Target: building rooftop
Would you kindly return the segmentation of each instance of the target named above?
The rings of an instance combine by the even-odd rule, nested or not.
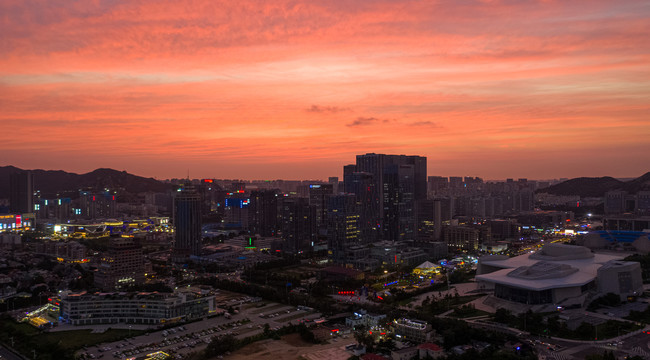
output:
[[[424,343],[419,345],[418,344],[418,349],[425,349],[433,351],[443,351],[443,350],[439,345],[432,343]]]
[[[535,254],[526,254],[511,258],[493,257],[482,259],[480,263],[503,269],[490,273],[476,276],[477,280],[485,281],[537,291],[555,288],[582,286],[597,278],[598,269],[610,261],[621,260],[622,255],[595,254],[585,247],[561,244],[548,244]]]

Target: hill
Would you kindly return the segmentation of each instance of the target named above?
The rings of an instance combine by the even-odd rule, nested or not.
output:
[[[172,188],[172,186],[152,178],[146,178],[127,173],[126,171],[119,171],[105,168],[101,168],[85,174],[80,174],[70,173],[59,170],[30,170],[34,175],[34,190],[40,190],[43,195],[47,197],[54,197],[58,193],[69,191],[77,192],[79,189],[88,188],[101,189],[105,188],[114,189],[120,189],[122,193],[135,194],[148,191],[159,192],[165,192]],[[12,166],[0,167],[0,198],[9,198],[9,179],[10,175],[25,170]]]
[[[640,191],[650,191],[650,172],[649,172],[636,179],[627,182],[623,185],[621,189],[626,191],[629,193],[634,194]]]
[[[572,179],[546,188],[537,190],[538,193],[547,193],[557,195],[578,195],[582,197],[602,197],[606,192],[616,190],[624,190],[631,194],[635,194],[640,191],[646,191],[650,190],[650,171],[640,177],[629,181],[621,181],[611,177],[599,177],[595,178],[589,177],[584,177]]]

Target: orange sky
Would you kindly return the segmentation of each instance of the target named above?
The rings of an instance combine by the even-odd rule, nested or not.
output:
[[[428,156],[429,175],[481,176],[490,179],[513,177],[543,178],[589,176],[637,176],[650,170],[650,3],[646,1],[464,1],[458,0],[436,1],[203,1],[50,1],[0,0],[0,119],[2,133],[0,165],[86,172],[102,166],[158,178],[191,177],[262,179],[280,178],[293,179],[341,176],[343,164],[354,163],[354,155],[369,152]]]

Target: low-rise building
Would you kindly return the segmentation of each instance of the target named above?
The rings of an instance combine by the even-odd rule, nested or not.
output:
[[[424,321],[407,319],[408,318],[394,319],[394,331],[397,338],[401,340],[406,340],[418,343],[423,343],[428,341],[431,339],[433,332],[431,325]]]
[[[386,314],[370,314],[363,310],[358,310],[360,311],[354,312],[353,316],[346,318],[346,326],[352,327],[363,326],[369,329],[378,326],[380,321],[386,318]]]
[[[210,295],[205,296],[191,292],[183,292],[171,294],[140,292],[142,293],[96,293],[94,294],[65,292],[60,299],[60,316],[62,322],[74,325],[87,325],[125,323],[152,325],[160,325],[168,323],[205,317],[209,315],[216,315],[219,310],[215,304],[215,297]]]
[[[391,351],[391,359],[394,360],[410,360],[416,357],[418,357],[419,351],[418,353],[418,348],[414,346],[410,347],[408,347]]]
[[[444,350],[439,345],[432,343],[424,343],[419,345],[418,344],[419,358],[422,359],[429,357],[434,359],[446,356]]]
[[[625,299],[629,296],[637,296],[643,292],[640,263],[622,261],[620,255],[594,254],[587,247],[559,244],[548,244],[537,252],[510,258],[503,256],[488,256],[480,258],[476,278],[481,289],[494,289],[494,297],[505,305],[509,302],[521,304],[534,311],[546,311],[553,310],[558,306],[566,307],[572,305],[582,306],[590,296],[598,294],[614,293]]]

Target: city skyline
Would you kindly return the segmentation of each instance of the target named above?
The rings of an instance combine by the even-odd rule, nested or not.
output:
[[[224,3],[148,3],[140,1],[36,4],[6,1],[0,4],[2,34],[0,68],[1,120],[6,137],[0,146],[4,164],[27,169],[61,169],[82,174],[103,166],[153,178],[210,178],[268,179],[324,179],[342,175],[342,166],[353,163],[355,155],[367,153],[418,155],[428,157],[428,175],[545,179],[590,176],[638,177],[646,172],[650,156],[645,140],[650,133],[647,96],[650,92],[650,40],[647,36],[650,4],[642,1],[579,1],[568,3],[550,1],[425,3],[420,1]]]

